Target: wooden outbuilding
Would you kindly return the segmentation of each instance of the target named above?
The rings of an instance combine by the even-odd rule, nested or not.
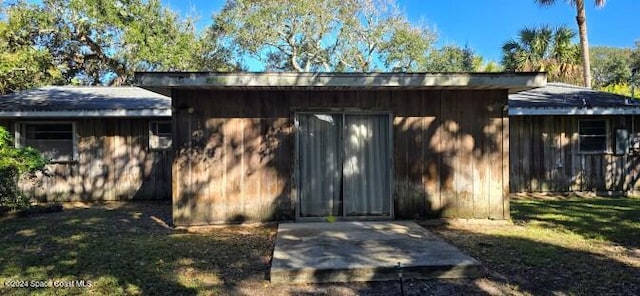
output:
[[[539,73],[452,73],[436,74],[414,73],[206,73],[147,72],[135,74],[140,87],[172,97],[173,160],[172,183],[173,217],[175,225],[190,225],[247,221],[284,220],[308,221],[334,219],[343,220],[442,217],[509,219],[509,119],[506,106],[509,94],[546,85],[546,76]]]
[[[584,191],[609,194],[621,194],[632,193],[639,188],[640,168],[640,102],[632,98],[566,84],[550,83],[546,86],[509,95],[510,139],[510,192],[580,192]]]
[[[171,165],[172,161],[171,144],[171,98],[136,87],[43,87],[0,96],[0,124],[14,134],[16,146],[31,146],[39,150],[50,160],[46,175],[39,175],[35,183],[30,180],[21,184],[25,193],[40,201],[89,201],[151,199],[169,199],[171,190]]]

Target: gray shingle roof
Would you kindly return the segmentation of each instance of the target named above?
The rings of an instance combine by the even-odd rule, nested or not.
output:
[[[106,116],[142,116],[146,114],[150,116],[170,115],[171,109],[171,98],[137,87],[84,87],[62,86],[49,86],[13,93],[8,95],[0,96],[0,117],[30,116],[28,114],[40,114],[44,116],[48,114],[78,114],[78,116],[90,114],[97,116],[101,114],[112,114]]]
[[[606,114],[640,114],[640,101],[624,96],[590,89],[578,86],[560,83],[549,83],[544,87],[528,90],[509,95],[509,115],[549,115],[553,114],[558,115],[562,114],[571,115]]]

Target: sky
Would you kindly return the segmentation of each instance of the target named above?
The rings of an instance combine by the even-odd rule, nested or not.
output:
[[[502,44],[510,38],[516,38],[519,30],[525,27],[537,27],[543,25],[557,26],[565,25],[577,31],[575,8],[562,0],[557,0],[557,4],[551,7],[541,7],[532,0],[395,0],[399,7],[404,10],[409,20],[414,23],[425,23],[438,34],[438,45],[449,45],[468,46],[487,61],[500,62]],[[640,40],[640,0],[608,0],[603,8],[595,8],[592,0],[586,0],[589,42],[591,46],[633,47],[635,41]],[[224,2],[220,0],[162,0],[165,5],[182,15],[198,16],[197,28],[202,29],[211,23],[211,15],[219,10]]]

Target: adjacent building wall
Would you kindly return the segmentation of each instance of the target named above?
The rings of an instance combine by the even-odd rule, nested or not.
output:
[[[231,90],[175,89],[172,93],[175,159],[173,165],[173,201],[174,223],[178,225],[249,221],[290,220],[295,218],[294,157],[295,130],[293,118],[295,111],[358,110],[390,111],[393,115],[394,212],[396,218],[449,217],[490,218],[504,219],[509,217],[508,189],[509,137],[509,122],[503,109],[507,102],[507,90],[323,90],[261,89]]]
[[[149,122],[160,119],[130,118],[81,118],[79,119],[64,119],[65,122],[75,122],[77,151],[78,158],[73,161],[61,163],[52,163],[47,166],[48,176],[41,175],[33,182],[22,182],[23,191],[40,201],[94,201],[148,199],[170,199],[172,150],[149,150]],[[3,119],[0,123],[13,132],[15,128],[15,120]],[[24,118],[18,122],[36,122],[39,120]],[[43,120],[49,123],[56,120]],[[161,120],[170,120],[170,118],[161,118]]]
[[[511,192],[560,192],[583,191],[608,191],[619,193],[632,190],[636,190],[640,187],[637,181],[640,173],[640,153],[632,151],[627,153],[615,154],[615,141],[616,129],[627,129],[631,135],[635,134],[640,123],[638,116],[611,115],[607,116],[513,116],[509,119],[511,124],[510,141],[511,162],[510,167],[511,179],[510,188]],[[606,119],[608,123],[608,151],[604,153],[580,153],[579,148],[579,123],[580,119]]]

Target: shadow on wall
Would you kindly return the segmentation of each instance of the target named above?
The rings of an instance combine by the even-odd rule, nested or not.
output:
[[[174,121],[176,158],[173,167],[174,201],[174,223],[179,225],[274,220],[292,220],[295,216],[295,197],[291,196],[293,185],[295,136],[291,110],[319,110],[351,108],[355,105],[366,110],[392,111],[395,117],[393,121],[393,154],[395,217],[400,218],[414,218],[452,216],[475,218],[508,218],[508,208],[503,182],[503,140],[507,137],[502,109],[494,106],[507,99],[503,91],[438,91],[426,92],[412,91],[328,92],[263,90],[258,91],[185,91],[174,96]],[[406,102],[392,99],[404,96],[416,96]]]
[[[23,182],[23,190],[39,201],[104,201],[129,200],[170,199],[171,185],[171,171],[172,153],[168,150],[149,150],[149,133],[148,129],[149,119],[103,119],[82,119],[76,122],[77,146],[78,158],[71,162],[53,163],[47,166],[47,176],[39,175],[35,183]]]
[[[501,151],[508,151],[508,127],[508,119],[503,117],[503,94],[498,91],[481,92],[467,91],[443,91],[436,95],[423,95],[421,103],[400,107],[394,110],[394,124],[395,201],[397,217],[413,219],[451,217],[504,219],[509,217],[508,201],[506,183],[509,177],[504,173],[507,168],[507,158]]]
[[[555,116],[512,116],[510,128],[510,172],[511,176],[510,191],[514,193],[525,192],[567,192],[576,191],[613,192],[621,194],[630,191],[637,190],[638,182],[640,175],[640,154],[616,153],[616,129],[626,129],[633,135],[632,127],[640,123],[634,116]],[[582,120],[598,120],[606,122],[607,129],[606,133],[613,136],[607,138],[605,144],[607,152],[598,152],[588,153],[580,152],[579,125]]]
[[[291,190],[292,153],[291,124],[286,118],[271,119],[251,118],[204,118],[202,112],[198,111],[190,113],[186,110],[178,110],[176,118],[179,127],[176,136],[181,145],[177,149],[173,170],[174,178],[174,188],[179,194],[178,200],[174,199],[174,223],[179,224],[241,223],[249,221],[274,221],[293,220],[294,214],[289,194]]]

